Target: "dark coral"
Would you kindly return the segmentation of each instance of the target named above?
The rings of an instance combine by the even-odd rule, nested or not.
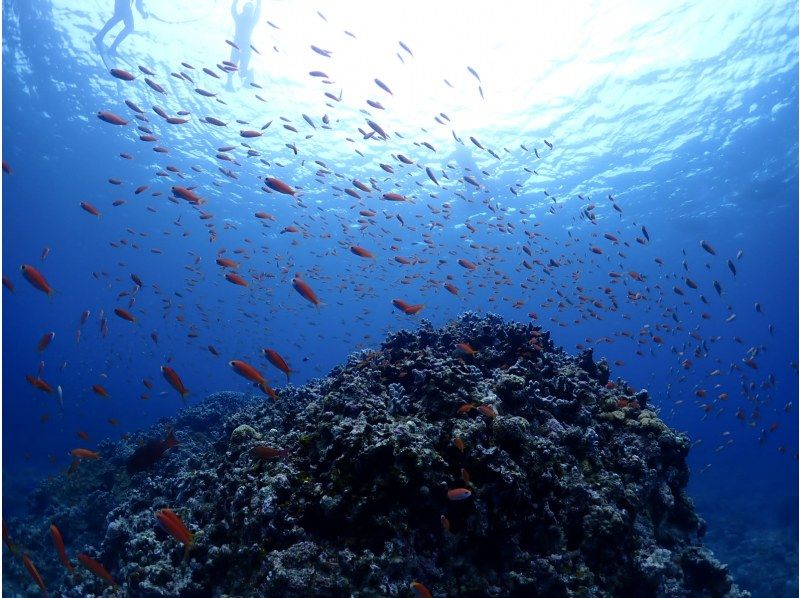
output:
[[[440,330],[424,322],[417,331],[393,334],[378,350],[356,354],[325,378],[282,391],[278,402],[221,392],[180,413],[172,423],[181,444],[166,452],[155,468],[129,477],[124,468],[136,441],[101,445],[102,461],[83,464],[72,479],[46,482],[32,497],[30,517],[8,522],[15,540],[25,545],[52,589],[65,596],[84,596],[111,591],[88,573],[70,581],[59,565],[46,532],[51,521],[59,524],[70,553],[87,552],[105,564],[131,596],[259,595],[264,596],[409,596],[409,582],[420,579],[437,595],[490,596],[741,596],[726,570],[702,545],[703,525],[686,494],[688,438],[669,429],[647,405],[647,392],[631,393],[624,383],[609,384],[609,367],[586,352],[575,358],[554,347],[548,334],[534,327],[468,313]],[[199,536],[186,562],[181,545],[157,526],[153,512],[162,507],[172,507]],[[287,458],[254,461],[248,450],[257,443],[290,450]],[[448,501],[448,489],[469,488],[470,498]],[[454,346],[467,342],[478,352],[469,357]],[[17,567],[9,583],[30,584]],[[163,427],[149,431],[147,438],[163,434]],[[457,415],[460,406],[477,405]]]

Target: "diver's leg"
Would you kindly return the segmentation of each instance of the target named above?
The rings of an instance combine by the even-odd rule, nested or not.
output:
[[[129,9],[126,14],[121,17],[125,25],[123,29],[114,41],[109,49],[109,53],[114,54],[119,45],[130,33],[134,31],[134,23],[132,10]]]
[[[252,82],[253,76],[252,72],[249,69],[249,63],[251,56],[251,51],[249,45],[242,49],[240,62],[239,65],[239,71],[241,80],[244,82],[245,78]]]
[[[233,64],[238,65],[240,52],[232,47],[230,57],[229,62]],[[226,87],[229,91],[233,91],[233,85],[232,81],[233,77],[233,73],[229,70],[227,73],[227,80]]]
[[[100,47],[104,38],[107,34],[116,24],[122,20],[115,11],[114,15],[106,23],[103,27],[96,35],[94,38],[94,43]]]

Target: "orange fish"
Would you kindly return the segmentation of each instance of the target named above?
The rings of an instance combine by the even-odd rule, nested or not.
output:
[[[48,383],[38,376],[36,377],[30,375],[26,375],[26,379],[31,385],[40,390],[44,392],[50,393],[54,392],[52,388]]]
[[[462,414],[467,413],[476,407],[475,403],[470,403],[462,405],[458,408],[457,413],[458,414]]]
[[[94,574],[113,586],[117,586],[118,585],[108,571],[97,561],[83,553],[79,553],[77,556],[78,561],[82,564]]]
[[[75,448],[70,451],[70,455],[76,458],[81,459],[85,459],[98,460],[100,457],[99,453],[83,448]]]
[[[271,177],[267,177],[265,180],[265,184],[271,189],[280,193],[294,196],[296,192],[293,188],[284,182],[276,178]]]
[[[83,440],[89,442],[90,438],[87,432],[78,430],[80,431],[77,432],[77,436]]]
[[[466,343],[458,343],[456,346],[457,350],[462,353],[469,356],[473,356],[478,352],[472,348],[470,344]]]
[[[101,215],[98,209],[91,204],[87,202],[80,202],[80,207],[90,214],[98,217]]]
[[[126,81],[131,81],[137,78],[133,74],[123,69],[113,68],[109,72],[113,77]]]
[[[288,449],[280,449],[264,445],[256,445],[250,449],[250,454],[253,459],[262,460],[268,460],[280,458],[285,458],[289,453]]]
[[[288,365],[281,355],[272,349],[266,348],[262,350],[264,354],[270,362],[274,366],[281,371],[284,372],[287,378],[288,383],[290,375],[293,372]]]
[[[471,495],[471,493],[468,489],[462,488],[456,488],[454,489],[448,490],[447,495],[448,500],[453,501],[459,501],[468,499]]]
[[[405,310],[410,306],[406,302],[400,299],[394,299],[393,298],[392,303],[395,307],[401,311],[405,312]]]
[[[477,267],[477,265],[468,260],[462,258],[458,260],[458,264],[464,268],[470,270],[475,270]]]
[[[40,340],[37,346],[37,351],[41,353],[46,349],[55,337],[55,332],[49,332],[45,334]]]
[[[444,286],[446,290],[452,294],[457,296],[459,293],[458,288],[453,285],[450,283],[445,283]]]
[[[398,202],[403,201],[407,201],[406,197],[400,194],[392,192],[382,194],[383,198],[388,201],[396,201]]]
[[[160,369],[164,377],[174,389],[178,391],[182,398],[185,399],[189,392],[185,387],[180,377],[173,369],[163,364]]]
[[[178,186],[174,186],[170,189],[174,195],[194,205],[198,205],[206,203],[204,199],[202,198],[192,190],[184,187]]]
[[[350,251],[357,256],[369,259],[374,259],[374,254],[363,248],[359,246],[350,246]]]
[[[74,567],[70,562],[66,554],[63,539],[57,527],[51,523],[50,530],[60,561],[70,573],[72,572]]]
[[[5,543],[12,555],[16,555],[16,548],[11,541],[7,531],[6,524],[4,518],[2,520],[2,534],[4,543]]]
[[[463,453],[465,450],[465,444],[463,440],[459,437],[454,437],[453,440],[454,445],[456,446],[459,451]]]
[[[234,284],[245,287],[248,287],[249,285],[242,277],[237,274],[233,273],[225,273],[225,279]]]
[[[184,559],[187,558],[190,550],[194,544],[194,534],[188,530],[188,529],[176,513],[168,508],[164,508],[155,512],[155,516],[160,525],[177,540],[185,545],[185,552]]]
[[[248,380],[255,383],[262,391],[273,399],[277,399],[277,393],[270,387],[261,373],[248,363],[238,360],[233,360],[228,363],[234,370],[234,371]]]
[[[122,118],[115,114],[108,111],[99,111],[97,114],[98,118],[110,124],[118,125],[123,126],[128,124],[128,121]]]
[[[35,582],[40,588],[45,596],[48,595],[46,587],[41,576],[33,563],[30,559],[27,553],[24,553],[22,557],[23,563],[25,567],[28,571]]]
[[[410,315],[415,315],[421,311],[425,307],[424,304],[416,304],[414,305],[409,305],[403,310],[405,314]]]
[[[102,385],[98,384],[95,384],[91,387],[93,391],[94,392],[104,398],[108,398],[109,397],[109,393],[107,391]]]
[[[222,267],[234,269],[238,269],[239,264],[233,260],[228,258],[217,258],[216,261],[217,264]]]
[[[121,308],[115,308],[114,313],[119,317],[125,320],[133,323],[136,322],[136,317],[126,310]]]
[[[451,528],[451,527],[450,523],[448,519],[445,515],[441,515],[440,518],[441,523],[442,527],[445,532],[449,532]]]
[[[419,581],[411,581],[410,588],[414,593],[417,598],[432,598],[432,594],[428,588]]]
[[[32,266],[27,264],[23,264],[20,269],[24,276],[34,287],[50,296],[53,296],[54,291],[39,271]]]
[[[310,302],[316,307],[323,305],[319,300],[314,292],[306,282],[302,280],[300,273],[296,273],[294,278],[292,280],[292,284],[295,290],[304,298]]]

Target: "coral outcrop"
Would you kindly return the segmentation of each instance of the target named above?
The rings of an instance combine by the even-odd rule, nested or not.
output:
[[[168,422],[180,442],[148,470],[129,475],[124,464],[143,439],[164,436],[164,425],[124,442],[103,442],[100,461],[82,464],[74,476],[44,483],[32,496],[29,517],[7,522],[13,540],[26,547],[52,592],[67,596],[112,595],[110,586],[84,569],[71,578],[59,563],[47,531],[51,521],[59,526],[71,556],[84,551],[105,565],[127,593],[134,596],[411,596],[410,582],[417,579],[438,596],[742,596],[726,570],[702,544],[704,526],[685,493],[689,439],[663,424],[645,391],[633,392],[623,381],[610,382],[608,365],[585,352],[575,358],[554,347],[548,334],[535,327],[469,313],[439,330],[428,324],[390,336],[379,349],[356,354],[325,378],[282,390],[278,401],[228,392],[216,393]],[[155,510],[169,506],[197,536],[186,560],[182,545],[157,524]],[[36,590],[30,578],[6,556],[4,583]],[[468,342],[475,354],[455,347]]]

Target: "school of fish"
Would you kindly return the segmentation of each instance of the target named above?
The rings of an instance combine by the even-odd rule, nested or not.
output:
[[[86,308],[77,319],[53,331],[36,331],[41,340],[31,350],[30,393],[52,395],[64,409],[59,373],[82,364],[58,359],[59,343],[103,342],[114,328],[163,356],[159,371],[130,371],[130,379],[114,379],[101,371],[87,378],[85,390],[101,400],[114,400],[142,384],[141,401],[160,391],[183,401],[202,398],[175,359],[187,343],[203,347],[196,357],[223,387],[245,384],[280,404],[280,383],[313,364],[299,357],[318,344],[343,355],[340,346],[368,347],[385,332],[371,323],[391,316],[397,326],[412,324],[422,311],[450,317],[466,309],[502,311],[561,329],[621,317],[631,326],[586,339],[576,347],[640,358],[670,354],[672,410],[689,401],[700,418],[722,417],[759,429],[762,442],[780,426],[769,399],[778,374],[760,369],[759,355],[768,348],[740,336],[726,290],[749,265],[744,250],[725,256],[706,238],[682,249],[682,263],[673,264],[650,249],[657,230],[626,216],[625,191],[568,197],[540,190],[539,171],[559,159],[558,139],[518,139],[514,145],[496,147],[473,131],[460,131],[444,110],[431,110],[425,126],[415,131],[396,131],[392,121],[392,102],[409,100],[413,93],[367,72],[364,77],[375,82],[372,98],[351,97],[336,85],[335,52],[308,44],[320,67],[307,73],[309,84],[320,88],[318,114],[277,114],[256,122],[236,117],[237,94],[251,94],[269,108],[269,86],[255,83],[227,94],[219,78],[237,69],[232,63],[194,64],[189,57],[164,73],[139,64],[137,73],[116,67],[103,74],[117,81],[118,97],[100,102],[89,125],[117,142],[120,162],[142,162],[136,181],[109,172],[107,195],[74,199],[75,218],[86,218],[119,256],[119,272],[90,271],[99,283],[117,292],[117,303]],[[48,268],[48,255],[59,247],[53,239],[42,251],[3,276],[4,292],[22,295],[45,308],[71,289],[51,285],[50,280],[68,281],[73,276]],[[182,266],[172,290],[148,282],[148,271],[131,272],[126,266],[125,252],[150,253],[155,269],[164,253],[157,240],[164,235],[183,238]],[[264,319],[287,318],[312,328],[323,322],[341,322],[342,338],[269,337],[269,348],[250,327]],[[332,160],[305,152],[304,140],[333,133],[343,133],[360,166],[342,169]],[[187,128],[218,142],[208,150],[218,166],[215,172],[192,163],[193,147],[183,147],[185,136],[172,135],[175,128]],[[195,534],[176,512],[165,507],[154,514],[155,520],[190,554]],[[249,354],[229,354],[215,332],[219,315],[253,338]],[[429,125],[447,130],[453,146],[467,149],[480,168],[442,158],[452,150],[434,146],[427,134]],[[170,430],[167,440],[153,439],[129,465],[130,473],[149,467],[178,442]],[[92,448],[88,433],[76,430],[81,445],[71,449],[68,476],[104,457]],[[33,561],[10,540],[3,523],[4,540],[45,595],[48,590]],[[99,561],[83,553],[74,556],[78,563],[113,587],[118,583]],[[50,525],[54,555],[70,573],[75,568],[56,524]],[[228,301],[212,307],[194,299],[207,283],[223,288]],[[483,100],[488,92],[475,67],[461,66],[473,80],[461,90]],[[148,211],[152,225],[145,231],[125,225],[124,210]],[[267,461],[291,456],[285,449],[257,445],[252,458]],[[246,215],[225,200],[231,187],[252,199]],[[714,346],[723,343],[737,345],[739,358],[726,362],[715,356]],[[751,301],[770,335],[775,331],[768,308],[754,295]],[[396,57],[410,69],[416,59],[408,44],[398,40]],[[479,351],[462,338],[452,349],[466,361]],[[453,417],[478,409],[486,418],[497,415],[493,406],[469,403]],[[205,110],[190,113],[178,98],[194,93]],[[361,125],[336,115],[344,105],[361,111]],[[471,490],[456,487],[446,492],[448,501],[470,500]],[[723,321],[731,332],[722,335],[705,331],[708,321]],[[422,582],[413,580],[408,587],[418,596],[432,595]],[[511,185],[499,183],[500,164],[517,178]],[[3,160],[4,178],[18,176],[10,162]],[[167,319],[175,322],[182,334],[164,330]],[[452,439],[463,453],[464,440]],[[791,413],[791,401],[779,407]],[[97,333],[83,333],[93,323]],[[356,44],[357,35],[344,32]]]

